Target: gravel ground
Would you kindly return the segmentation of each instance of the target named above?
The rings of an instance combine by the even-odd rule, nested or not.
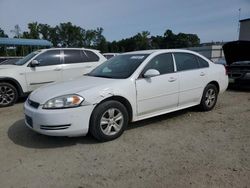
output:
[[[49,137],[37,134],[25,127],[23,117],[23,101],[14,106],[0,109],[0,188],[11,187],[74,187],[78,188],[85,187],[137,187],[141,188],[174,187],[238,187],[245,188],[250,186],[250,91],[234,91],[230,90],[220,96],[216,108],[210,112],[200,112],[193,108],[184,110],[131,124],[128,129],[119,139],[105,143],[98,143],[91,136],[75,138],[67,138]]]

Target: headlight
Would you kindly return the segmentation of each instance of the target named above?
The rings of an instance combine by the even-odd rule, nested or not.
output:
[[[74,94],[70,95],[66,95],[57,97],[49,100],[43,105],[43,109],[55,109],[66,108],[70,108],[80,106],[80,105],[84,100],[84,98],[78,95]]]

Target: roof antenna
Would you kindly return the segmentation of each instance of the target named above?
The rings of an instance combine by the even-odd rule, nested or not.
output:
[[[238,20],[238,25],[237,32],[239,38],[240,30],[240,26],[241,12],[241,8],[239,8],[238,11],[239,11]]]

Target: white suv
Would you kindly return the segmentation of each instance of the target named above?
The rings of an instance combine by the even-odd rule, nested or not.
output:
[[[97,66],[106,61],[106,58],[102,55],[96,50],[80,48],[52,48],[50,49],[45,49],[36,51],[31,53],[22,59],[18,61],[12,65],[0,65],[0,107],[3,107],[13,105],[17,101],[18,97],[26,95],[37,88],[49,83],[70,80],[79,77],[89,72]]]

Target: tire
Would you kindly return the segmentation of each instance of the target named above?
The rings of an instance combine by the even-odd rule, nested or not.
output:
[[[100,104],[95,108],[91,116],[90,123],[90,132],[94,138],[95,138],[99,141],[103,142],[113,140],[121,136],[128,124],[128,113],[126,107],[118,101],[112,101],[107,101]]]
[[[5,82],[1,82],[0,85],[0,108],[3,107],[11,106],[15,104],[18,98],[18,93],[16,88],[11,84]]]
[[[200,105],[199,106],[202,111],[209,111],[213,109],[216,104],[218,96],[218,90],[216,86],[212,84],[208,84],[205,88],[203,94]]]

